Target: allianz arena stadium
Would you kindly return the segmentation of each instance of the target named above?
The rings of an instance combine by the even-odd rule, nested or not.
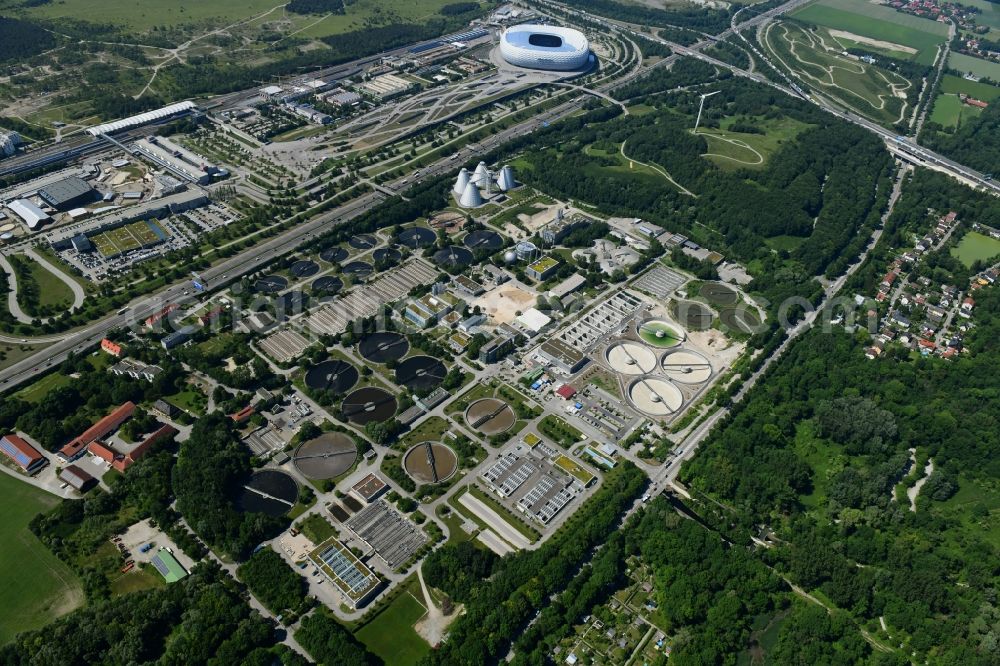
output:
[[[579,31],[563,27],[527,24],[513,26],[503,33],[500,43],[500,52],[504,60],[510,64],[526,68],[559,71],[571,71],[583,69],[588,63],[590,58],[589,43],[586,37]]]

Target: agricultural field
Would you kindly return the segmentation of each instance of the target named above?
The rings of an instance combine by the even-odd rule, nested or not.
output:
[[[939,124],[945,128],[958,128],[982,114],[982,109],[963,103],[957,94],[941,94],[936,99],[929,120]]]
[[[908,109],[906,96],[913,83],[898,74],[842,55],[842,49],[824,28],[813,30],[800,24],[786,21],[768,24],[763,39],[765,46],[786,68],[811,87],[839,100],[861,114],[881,123],[892,124],[902,121],[906,116]]]
[[[968,232],[955,247],[951,250],[951,254],[960,260],[966,267],[970,267],[977,261],[987,261],[1000,256],[1000,240],[993,238],[977,232]]]
[[[950,53],[948,59],[948,66],[953,69],[963,73],[970,73],[978,77],[985,78],[989,78],[995,81],[1000,81],[1000,63],[998,63],[958,53]]]
[[[709,152],[702,154],[722,169],[750,168],[755,169],[765,168],[772,154],[777,151],[784,142],[794,139],[808,125],[788,117],[773,118],[741,117],[728,117],[721,120],[718,128],[703,127],[697,132],[703,136],[708,144]],[[763,134],[739,132],[730,129],[737,123],[756,127],[762,130]]]
[[[0,504],[5,508],[4,519],[0,523],[0,540],[5,545],[0,551],[0,598],[5,599],[0,614],[0,645],[7,643],[18,633],[40,627],[81,605],[84,599],[81,587],[73,572],[29,531],[27,525],[37,513],[49,510],[58,503],[60,499],[0,472]]]
[[[114,256],[167,239],[167,234],[159,225],[152,221],[138,221],[97,235],[91,238],[91,240],[98,252],[105,257]]]
[[[906,46],[918,51],[910,57],[916,62],[929,65],[934,61],[938,46],[942,45],[947,35],[947,26],[931,20],[897,12],[890,8],[862,0],[818,0],[790,14],[790,17],[803,22],[847,32],[860,37]]]
[[[994,100],[1000,98],[1000,87],[995,86],[985,83],[972,81],[955,76],[946,74],[942,78],[940,89],[941,93],[949,93],[954,94],[963,93],[972,97],[989,102]]]

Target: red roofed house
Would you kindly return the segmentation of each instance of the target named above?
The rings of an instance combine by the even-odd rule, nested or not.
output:
[[[170,303],[159,311],[146,319],[145,323],[147,327],[152,328],[171,312],[177,309],[178,305],[175,303]]]
[[[235,413],[230,415],[230,418],[237,423],[242,423],[248,420],[253,414],[255,410],[252,406],[248,406]]]
[[[979,108],[988,108],[988,103],[984,101],[961,94],[960,97],[961,101],[967,105]]]
[[[105,443],[100,441],[95,441],[89,444],[89,452],[105,461],[118,471],[123,473],[136,462],[147,454],[155,443],[172,436],[177,433],[176,429],[169,425],[163,425],[129,453],[123,454],[113,449]]]
[[[79,457],[92,442],[105,436],[116,429],[130,417],[134,412],[136,405],[130,401],[118,407],[110,414],[101,419],[81,434],[62,447],[57,454],[62,462],[67,463]]]
[[[936,344],[934,341],[920,338],[922,339],[918,339],[918,346],[923,350],[932,351],[936,349]]]
[[[18,435],[11,433],[0,438],[0,450],[26,473],[34,474],[46,465],[48,461],[38,450]]]
[[[121,346],[106,338],[101,340],[101,349],[106,352],[115,357],[120,357],[122,353],[122,348]]]
[[[895,281],[897,277],[897,273],[891,271],[886,274],[881,283],[881,286],[887,289],[891,287]]]
[[[557,395],[567,400],[571,399],[575,396],[577,392],[575,388],[568,384],[564,384],[556,390]]]

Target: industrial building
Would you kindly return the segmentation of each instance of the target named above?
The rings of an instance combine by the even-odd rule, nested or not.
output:
[[[97,200],[97,193],[88,183],[79,177],[72,176],[47,185],[38,190],[38,196],[45,203],[53,208],[62,211],[69,210]]]
[[[354,555],[348,547],[334,537],[330,537],[309,554],[309,558],[313,563],[340,591],[351,610],[364,606],[365,602],[380,586],[380,581],[377,575]]]
[[[515,349],[519,338],[519,334],[512,332],[508,329],[498,327],[495,337],[490,340],[481,346],[479,356],[479,361],[483,363],[493,363],[498,361]]]
[[[383,74],[358,86],[357,90],[363,94],[373,97],[378,100],[382,101],[394,98],[404,94],[413,89],[417,85],[409,80],[393,74]]]
[[[140,139],[133,144],[140,154],[151,160],[155,164],[167,170],[176,176],[184,180],[204,185],[211,181],[213,177],[226,174],[225,170],[220,169],[206,159],[164,138],[151,137],[147,139]]]
[[[116,470],[123,473],[136,462],[149,453],[155,444],[174,436],[178,432],[172,425],[164,424],[132,450],[126,453],[119,452],[106,443],[99,441],[92,442],[88,448],[91,454],[103,460]]]
[[[350,494],[366,504],[370,504],[388,490],[388,484],[373,473],[369,473],[351,488]]]
[[[362,101],[362,97],[355,92],[338,89],[323,96],[323,100],[331,104],[341,107],[356,105]]]
[[[23,220],[30,230],[34,230],[38,228],[40,224],[50,221],[51,217],[33,202],[27,199],[18,199],[8,203],[7,208],[13,213]]]
[[[560,264],[558,260],[550,256],[544,256],[535,261],[527,266],[525,270],[526,275],[540,282],[543,281],[554,275]]]
[[[555,338],[546,341],[538,348],[538,356],[557,367],[568,374],[576,373],[587,362],[588,358],[578,350],[560,339]]]
[[[25,472],[32,475],[36,473],[48,464],[48,460],[34,447],[18,435],[11,433],[0,438],[0,451]]]
[[[95,126],[87,129],[87,133],[96,136],[111,134],[120,131],[182,116],[188,114],[196,108],[195,103],[188,101],[184,101],[123,119]]]
[[[454,306],[454,299],[445,294],[435,295],[428,294],[418,299],[413,299],[407,303],[403,313],[406,318],[420,327],[425,328],[437,322],[439,318],[450,312]]]

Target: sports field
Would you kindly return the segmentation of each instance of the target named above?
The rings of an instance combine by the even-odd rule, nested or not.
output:
[[[59,500],[55,497],[8,475],[0,471],[0,506],[4,506],[4,515],[0,525],[0,600],[0,644],[7,644],[17,633],[37,628],[81,605],[84,599],[81,587],[73,572],[62,562],[28,530],[27,525],[36,514],[51,509]]]
[[[355,637],[383,660],[387,666],[410,666],[416,663],[430,651],[430,647],[414,629],[414,625],[426,612],[426,608],[408,591],[404,591],[371,621],[356,632]]]
[[[995,81],[1000,81],[1000,63],[998,63],[957,53],[950,53],[948,59],[948,66],[964,74],[970,73],[976,76],[989,78]]]
[[[901,121],[908,111],[906,95],[913,83],[896,73],[841,55],[842,49],[825,29],[810,29],[799,23],[784,21],[769,24],[765,30],[763,40],[766,47],[783,66],[811,87],[835,98],[862,114],[880,123],[891,124]]]
[[[790,14],[792,18],[808,23],[846,31],[862,36],[908,46],[917,49],[918,53],[913,56],[915,61],[924,64],[933,64],[937,47],[943,43],[947,35],[947,28],[944,24],[899,12],[887,7],[862,0],[818,0]]]
[[[92,242],[97,250],[102,256],[109,257],[152,244],[167,238],[167,234],[159,225],[152,221],[138,221],[91,237]]]
[[[977,261],[987,261],[1000,256],[1000,240],[995,239],[977,232],[969,232],[963,237],[958,245],[951,250],[951,254],[959,259],[966,267],[970,267]]]
[[[929,118],[931,122],[939,123],[943,128],[959,128],[982,113],[982,109],[963,103],[957,94],[941,94],[935,100],[933,109]]]

